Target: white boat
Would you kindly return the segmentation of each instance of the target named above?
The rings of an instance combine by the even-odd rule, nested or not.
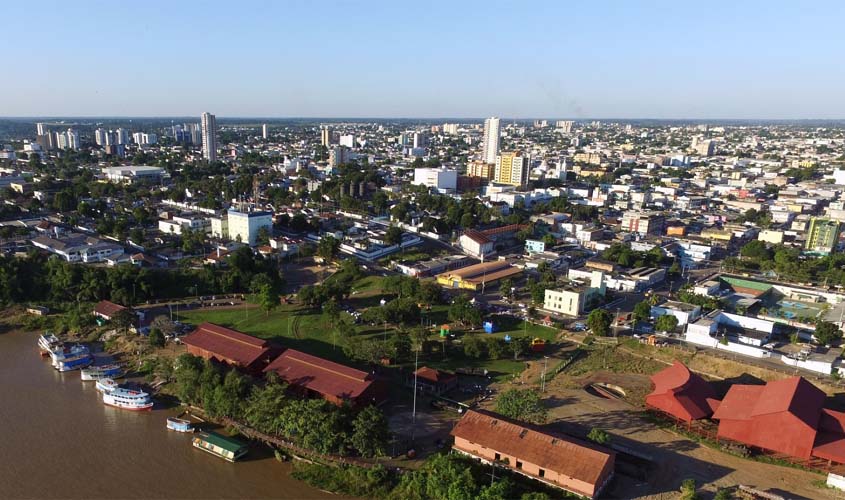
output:
[[[52,359],[54,365],[59,361],[69,358],[73,358],[89,354],[90,352],[87,346],[79,344],[74,344],[70,346],[64,346],[60,344],[48,353]]]
[[[149,394],[145,392],[132,390],[119,387],[110,391],[102,393],[103,401],[106,405],[113,406],[118,408],[136,411],[146,411],[151,410],[154,404]]]
[[[168,430],[172,430],[178,432],[186,433],[190,433],[195,432],[192,422],[188,420],[172,417],[168,417],[166,425]]]
[[[43,354],[48,354],[57,349],[61,345],[61,341],[54,334],[50,332],[46,332],[39,336],[38,343],[39,348]]]
[[[122,374],[122,367],[117,364],[107,364],[109,365],[91,366],[81,370],[81,381],[93,381],[105,378],[119,378]]]
[[[86,367],[93,363],[93,357],[88,353],[72,357],[66,357],[53,361],[53,367],[60,372],[64,372],[76,370]]]
[[[96,381],[96,385],[95,386],[98,391],[102,393],[110,392],[119,388],[119,385],[113,379],[109,378],[103,378]]]

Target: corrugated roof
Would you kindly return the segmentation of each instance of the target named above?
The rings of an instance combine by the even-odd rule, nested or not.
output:
[[[615,461],[615,453],[573,438],[548,434],[515,422],[493,413],[480,410],[468,410],[452,431],[452,435],[537,465],[541,468],[595,485],[600,481],[602,472],[607,464]]]
[[[251,365],[256,361],[269,354],[271,347],[267,341],[227,328],[211,323],[203,323],[181,341],[187,345],[199,348],[218,356],[223,359],[230,360],[246,367]]]
[[[368,373],[292,349],[288,349],[268,366],[264,372],[274,371],[284,380],[292,385],[304,387],[320,394],[341,399],[354,399],[358,397],[370,387],[374,380]]]
[[[435,383],[444,382],[456,378],[456,375],[428,367],[425,366],[420,368],[415,372],[418,377]]]

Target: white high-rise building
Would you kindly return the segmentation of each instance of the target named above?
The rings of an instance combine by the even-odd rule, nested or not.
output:
[[[118,128],[115,132],[115,138],[116,144],[120,145],[124,145],[129,143],[129,135],[128,131],[122,128]]]
[[[443,133],[446,134],[453,135],[457,135],[458,133],[458,124],[454,123],[445,123],[442,127]]]
[[[44,123],[36,123],[37,129],[37,134],[40,135],[45,135],[46,133],[47,128]]]
[[[97,145],[102,146],[106,146],[107,138],[108,134],[106,130],[102,128],[97,128],[95,131],[95,141]]]
[[[262,127],[262,136],[265,141],[268,137],[268,126],[267,124],[263,124]]]
[[[351,134],[346,135],[340,135],[339,145],[347,147],[351,149],[355,147],[356,143],[355,136]]]
[[[68,137],[66,132],[56,132],[56,148],[63,150],[68,148],[69,144]]]
[[[496,164],[496,158],[499,152],[500,128],[500,119],[496,117],[492,117],[485,120],[484,125],[484,133],[482,154],[482,158],[485,163],[492,164]]]
[[[210,162],[217,160],[217,141],[216,136],[217,130],[216,119],[215,115],[205,112],[201,116],[202,138],[202,149],[203,157]]]
[[[148,133],[138,132],[133,134],[133,142],[139,145],[151,145],[157,143],[157,135],[153,133]]]
[[[80,150],[80,142],[79,133],[72,128],[67,129],[68,145],[69,148],[75,150]]]
[[[331,145],[331,131],[328,125],[321,125],[320,129],[321,131],[321,145],[327,148]]]

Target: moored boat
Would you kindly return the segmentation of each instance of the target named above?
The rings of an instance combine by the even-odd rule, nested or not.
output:
[[[118,387],[114,390],[102,392],[103,402],[107,405],[123,409],[134,411],[144,411],[151,410],[154,404],[149,394],[145,392]]]
[[[167,417],[167,429],[172,430],[177,432],[190,433],[195,432],[192,422],[188,420],[172,417]]]
[[[212,432],[202,433],[192,439],[193,446],[231,462],[235,461],[247,454],[248,450],[247,445],[235,439]]]
[[[50,332],[46,332],[39,336],[38,342],[38,346],[40,350],[42,355],[48,355],[57,348],[61,345],[61,341],[54,334]]]
[[[81,381],[93,381],[105,378],[119,378],[122,374],[122,367],[117,364],[107,364],[109,365],[91,366],[81,370]]]
[[[109,378],[104,378],[97,380],[95,386],[98,391],[103,393],[110,392],[119,388],[119,386],[113,379]]]
[[[68,346],[64,346],[61,344],[56,345],[53,350],[48,351],[54,364],[59,361],[69,358],[73,358],[90,354],[90,350],[87,346],[79,344],[75,344]]]
[[[77,370],[88,366],[93,363],[93,357],[89,354],[85,353],[77,356],[67,357],[53,361],[53,366],[57,371],[63,372]]]

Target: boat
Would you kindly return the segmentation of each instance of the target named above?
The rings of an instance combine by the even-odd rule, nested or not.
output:
[[[60,372],[64,372],[76,370],[87,367],[93,363],[93,358],[89,353],[76,356],[63,358],[58,360],[54,360],[53,367]]]
[[[203,432],[192,439],[193,446],[214,455],[231,462],[234,462],[248,453],[248,446],[238,440],[213,432]]]
[[[107,364],[109,365],[91,366],[81,370],[81,381],[93,381],[105,378],[119,378],[122,374],[122,367],[117,364]]]
[[[61,345],[61,341],[53,333],[49,332],[45,332],[44,334],[40,335],[38,341],[38,345],[42,355],[48,355],[55,350]]]
[[[102,378],[97,380],[95,386],[98,391],[102,393],[109,392],[119,388],[119,386],[113,379],[109,378]]]
[[[147,411],[152,409],[154,404],[149,394],[145,392],[123,388],[118,386],[117,388],[102,393],[103,401],[106,405],[112,406],[123,409],[134,411]]]
[[[167,429],[172,430],[177,432],[190,433],[195,432],[192,422],[188,420],[172,417],[167,417]]]
[[[64,346],[60,344],[53,349],[49,351],[49,355],[50,355],[54,364],[58,361],[68,358],[71,358],[90,354],[90,350],[87,346],[79,344],[74,344],[70,346]]]

